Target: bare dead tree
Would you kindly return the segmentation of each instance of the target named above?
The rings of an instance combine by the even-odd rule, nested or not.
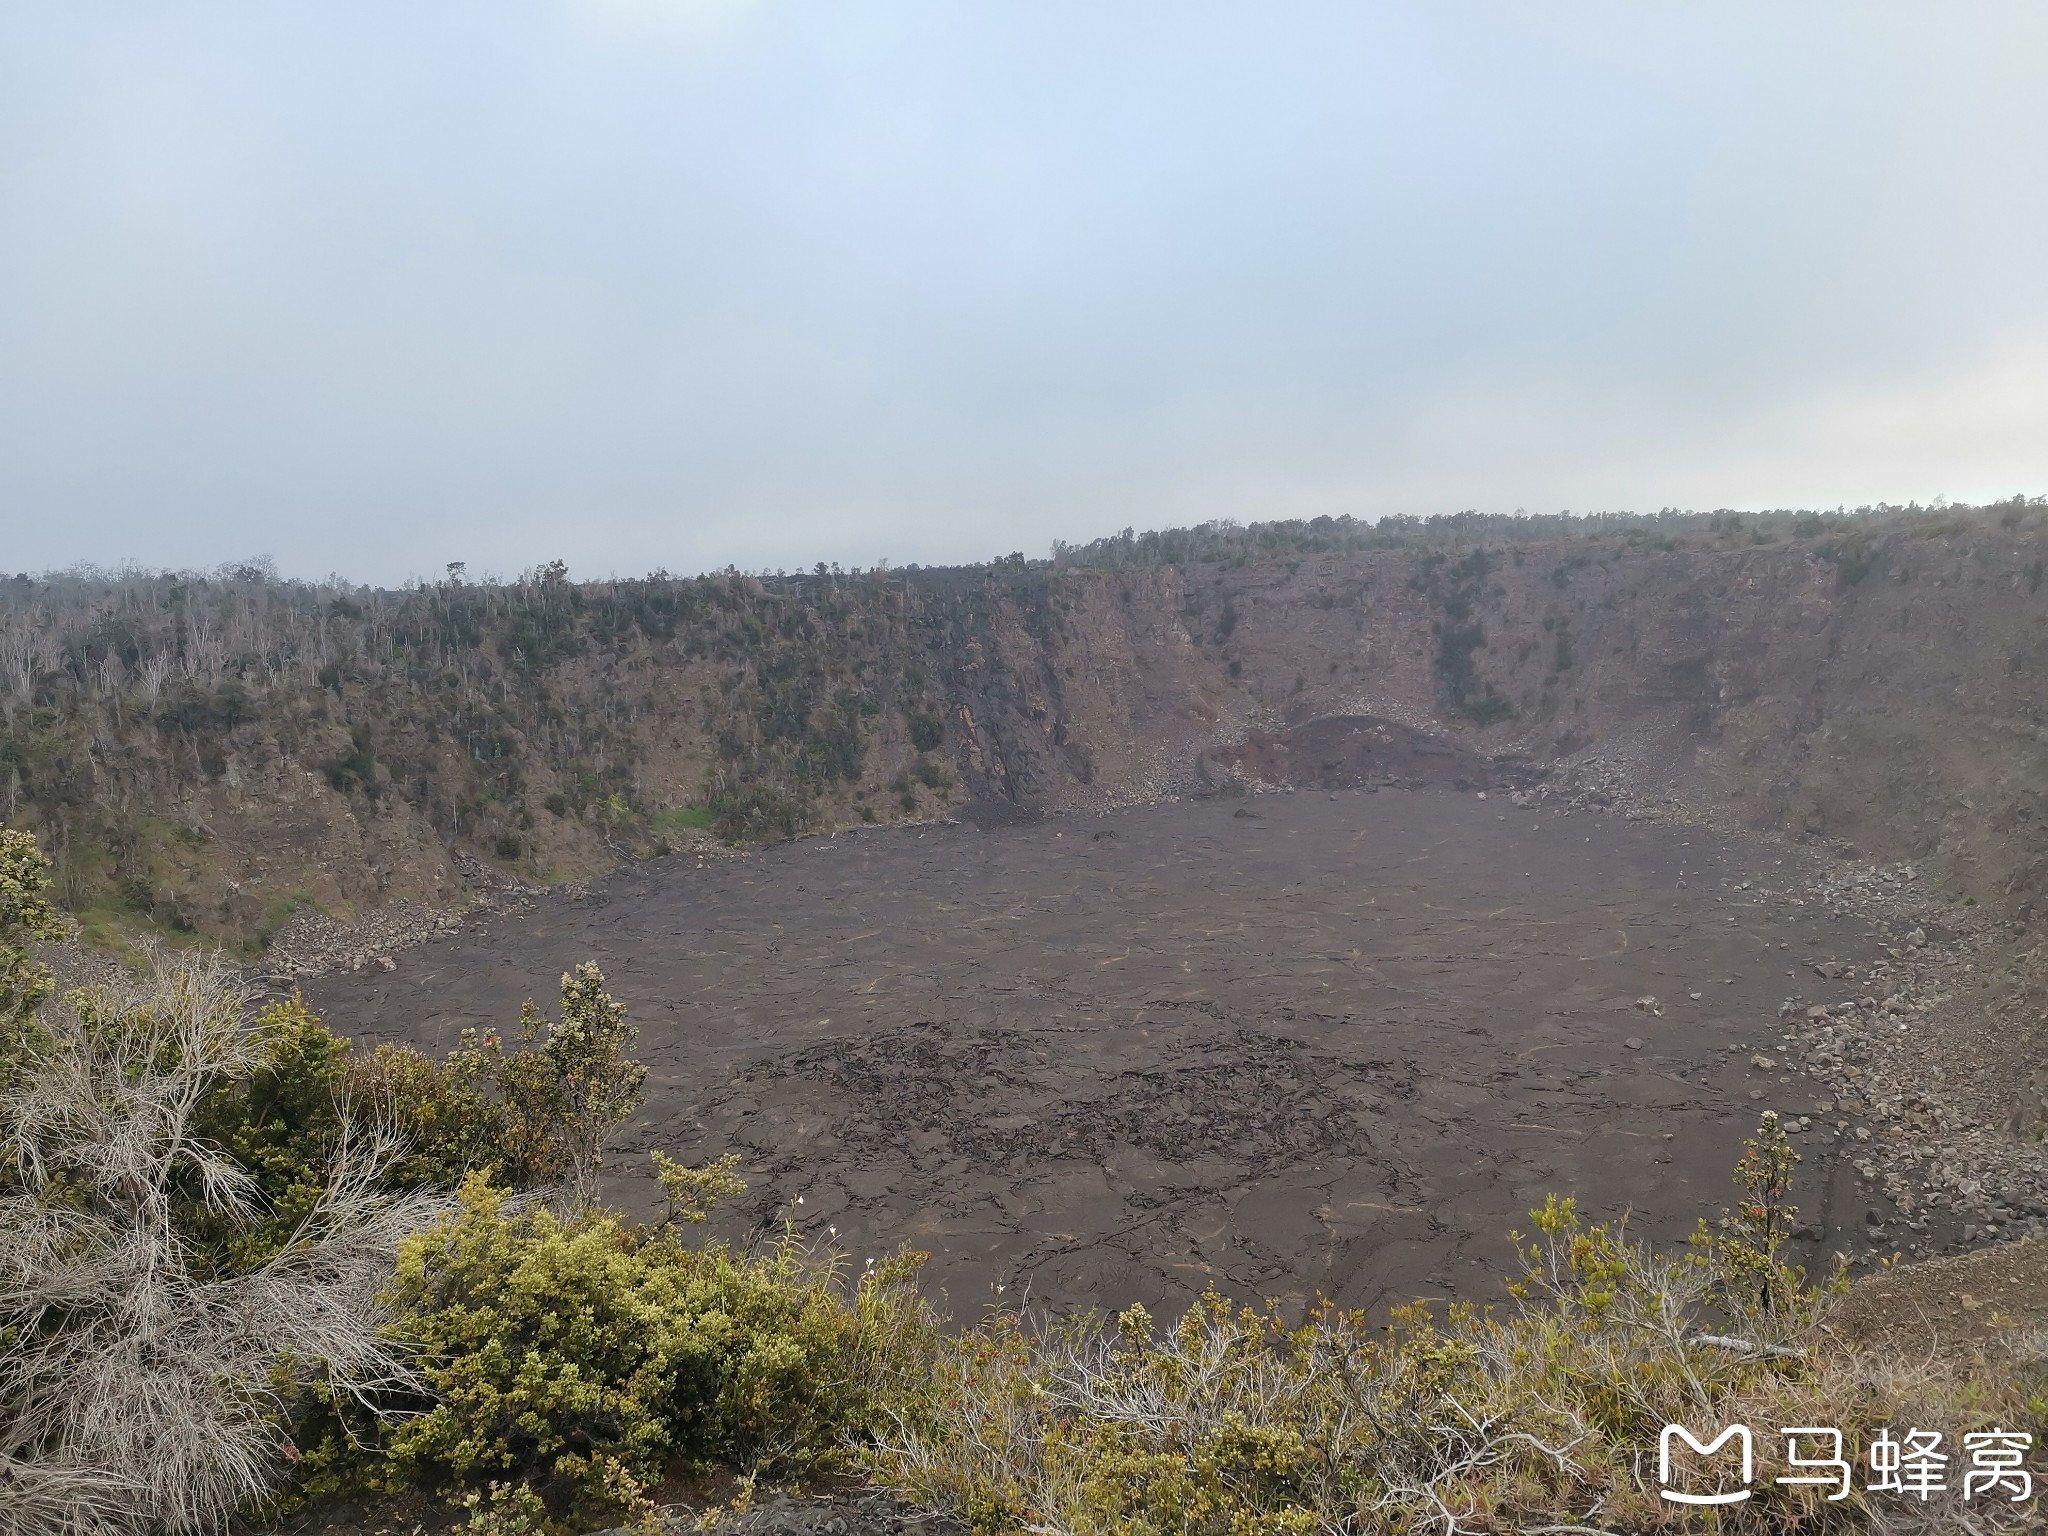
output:
[[[0,677],[4,677],[11,701],[20,707],[33,703],[37,680],[44,673],[53,669],[61,658],[61,645],[39,608],[30,608],[7,616],[0,624]]]
[[[378,1294],[401,1238],[447,1208],[441,1196],[386,1196],[380,1177],[398,1150],[387,1132],[355,1126],[343,1137],[323,1199],[280,1253],[250,1274],[202,1274],[178,1219],[182,1197],[236,1220],[257,1216],[260,1198],[248,1172],[193,1131],[193,1116],[208,1089],[257,1065],[244,987],[218,958],[158,958],[145,975],[72,993],[65,1007],[45,1011],[46,1040],[0,1097],[0,1463],[0,1536],[82,1536],[88,1532],[217,1529],[237,1507],[274,1486],[285,1465],[283,1416],[298,1391],[319,1380],[373,1405],[385,1391],[414,1384],[403,1348],[385,1336]]]
[[[153,706],[161,696],[164,684],[172,668],[174,659],[167,650],[160,650],[146,657],[137,670],[138,686],[146,702]]]

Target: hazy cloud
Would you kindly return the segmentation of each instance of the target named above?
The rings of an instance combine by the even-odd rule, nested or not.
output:
[[[974,558],[1124,526],[1335,512],[1810,504],[2048,491],[2048,140],[2036,121],[2048,12],[2029,4],[1882,5],[792,5],[760,0],[568,0],[562,4],[12,7],[0,29],[0,566],[33,568],[83,559],[199,564],[269,550],[286,570],[395,580],[457,558],[505,572],[561,554],[579,571]]]

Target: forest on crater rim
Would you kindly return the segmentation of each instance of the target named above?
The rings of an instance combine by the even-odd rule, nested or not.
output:
[[[1750,827],[1818,838],[1872,859],[1926,859],[1952,892],[2028,923],[2048,892],[2048,721],[2042,720],[2048,504],[2020,497],[1998,506],[1807,512],[1311,520],[1122,535],[976,566],[575,581],[560,561],[504,582],[448,577],[395,590],[281,579],[262,562],[201,574],[88,569],[0,580],[0,804],[52,857],[60,901],[99,939],[143,929],[204,937],[254,955],[296,911],[351,919],[397,899],[459,908],[481,880],[563,881],[706,841],[746,844],[862,823],[933,817],[972,801],[1051,811],[1096,808],[1198,789],[1205,749],[1331,715],[1372,714],[1541,764],[1592,752],[1624,767],[1634,783]]]

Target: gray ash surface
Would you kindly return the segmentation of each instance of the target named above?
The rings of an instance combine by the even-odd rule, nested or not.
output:
[[[651,1210],[646,1148],[694,1160],[738,1150],[751,1186],[722,1229],[735,1239],[788,1222],[860,1259],[906,1244],[930,1251],[929,1289],[956,1316],[1024,1297],[1055,1306],[1177,1305],[1201,1289],[1378,1307],[1419,1296],[1497,1298],[1513,1260],[1506,1234],[1552,1189],[1652,1240],[1674,1242],[1734,1197],[1728,1172],[1762,1108],[1808,1116],[1800,1178],[1809,1258],[1852,1247],[1865,1211],[1831,1089],[1780,1060],[1779,1011],[1807,954],[1869,964],[1867,924],[1796,897],[1813,873],[1803,853],[1686,826],[1439,789],[1266,794],[1000,827],[925,826],[812,839],[709,865],[663,859],[399,954],[395,968],[309,981],[307,997],[341,1032],[447,1050],[465,1025],[508,1027],[525,996],[550,1004],[563,970],[594,958],[633,1014],[652,1073],[647,1104],[614,1153],[610,1199]]]

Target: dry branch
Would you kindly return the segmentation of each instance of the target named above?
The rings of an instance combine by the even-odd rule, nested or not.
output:
[[[75,992],[46,1018],[47,1037],[0,1096],[0,1536],[82,1536],[88,1532],[210,1529],[275,1484],[283,1468],[283,1418],[297,1393],[317,1381],[367,1400],[413,1381],[404,1349],[384,1335],[378,1296],[400,1237],[432,1220],[447,1203],[434,1195],[385,1196],[379,1180],[400,1150],[389,1132],[354,1125],[342,1138],[322,1200],[280,1252],[250,1273],[208,1273],[180,1222],[194,1201],[236,1222],[260,1216],[260,1198],[249,1173],[194,1132],[194,1116],[208,1089],[253,1069],[259,1057],[247,1023],[248,992],[218,958],[157,958],[145,975]]]

